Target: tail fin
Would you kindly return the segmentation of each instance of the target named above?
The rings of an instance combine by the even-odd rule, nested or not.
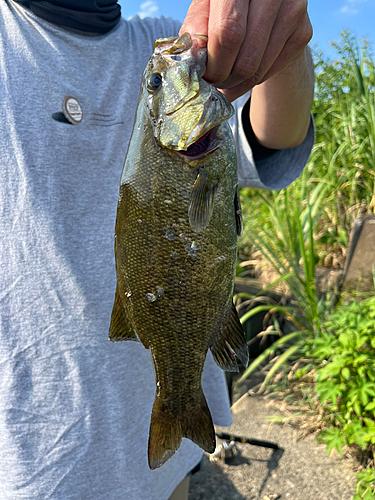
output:
[[[186,409],[177,414],[168,411],[164,408],[163,401],[157,398],[154,403],[152,412],[149,436],[148,455],[149,466],[152,471],[161,466],[170,459],[180,446],[182,437],[188,438],[209,453],[213,453],[215,449],[215,433],[210,412],[207,405],[203,392],[201,392],[201,397],[195,407]]]

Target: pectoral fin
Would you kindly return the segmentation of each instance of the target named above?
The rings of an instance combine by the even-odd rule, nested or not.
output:
[[[213,342],[210,348],[215,361],[223,370],[232,372],[239,371],[237,359],[239,359],[245,368],[248,364],[248,351],[242,326],[238,317],[237,312],[232,302],[232,305],[226,323],[222,325],[221,329],[213,340]]]
[[[201,170],[196,179],[190,197],[190,204],[188,212],[190,225],[193,231],[198,232],[203,231],[207,226],[211,218],[213,211],[215,195],[217,190],[218,180],[210,180],[205,170]]]
[[[139,341],[139,340],[126,314],[125,308],[122,300],[120,295],[118,286],[117,285],[115,296],[114,304],[111,317],[111,322],[109,332],[109,341],[121,341],[128,340]]]

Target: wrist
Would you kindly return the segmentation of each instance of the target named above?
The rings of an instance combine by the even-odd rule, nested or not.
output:
[[[295,147],[304,140],[310,123],[310,112],[313,99],[314,83],[314,69],[310,49],[306,46],[298,58],[290,62],[284,69],[253,89],[250,110],[250,120],[256,137],[263,146],[274,149],[282,149]]]

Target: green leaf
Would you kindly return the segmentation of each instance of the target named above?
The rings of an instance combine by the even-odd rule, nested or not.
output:
[[[355,444],[363,448],[366,448],[366,438],[365,440],[366,433],[366,429],[362,425],[361,421],[359,419],[355,419],[345,426],[343,431],[346,436],[347,444]]]
[[[361,355],[357,356],[356,356],[353,365],[354,363],[354,366],[365,363],[368,359],[368,355],[364,354]]]
[[[341,344],[346,347],[349,346],[350,342],[350,336],[346,333],[341,333],[343,334],[339,335],[339,339],[338,339]]]
[[[336,343],[336,339],[331,335],[323,333],[321,338],[317,339],[315,344],[316,346],[313,351],[313,355],[321,359],[326,359],[330,358],[334,351],[334,346]]]
[[[339,384],[338,384],[333,380],[329,380],[331,381],[326,381],[322,383],[318,383],[316,386],[316,390],[320,395],[320,400],[321,404],[323,404],[330,399],[335,406],[337,401],[337,397],[341,396],[342,392]]]
[[[356,489],[357,494],[354,496],[353,500],[374,500],[375,494],[374,488],[375,482],[375,469],[368,468],[356,474],[358,480],[357,484]]]
[[[336,427],[333,427],[325,431],[320,434],[319,438],[327,443],[327,453],[329,453],[332,449],[336,448],[339,453],[342,454],[342,447],[345,443],[345,439],[341,430]]]
[[[375,396],[375,390],[373,385],[371,382],[367,382],[362,385],[359,390],[359,398],[363,405],[367,405],[369,401],[371,396]]]
[[[364,428],[364,433],[363,438],[364,440],[373,444],[375,443],[375,421],[364,417],[364,421],[366,425]]]
[[[359,401],[355,401],[353,405],[354,410],[357,416],[360,417],[361,415],[361,408],[359,403],[357,402]]]
[[[341,372],[342,375],[344,379],[349,380],[351,376],[351,373],[349,369],[350,368],[344,367]]]
[[[361,367],[358,367],[357,371],[358,373],[358,377],[359,375],[360,379],[365,379],[366,375],[366,370],[365,366],[360,366]]]
[[[365,410],[370,411],[374,410],[375,408],[375,400],[372,400],[372,401],[368,403],[365,407]]]
[[[343,358],[338,357],[334,357],[331,362],[328,363],[317,371],[317,372],[319,376],[319,380],[322,379],[327,379],[328,377],[332,377],[340,374],[341,370],[345,365],[345,359]]]

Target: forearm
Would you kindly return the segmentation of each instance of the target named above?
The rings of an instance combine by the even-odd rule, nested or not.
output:
[[[254,133],[258,140],[263,146],[273,149],[283,149],[297,146],[304,140],[310,123],[310,114],[314,90],[314,68],[310,50],[307,46],[301,56],[278,73],[253,88],[250,109],[250,120]]]

